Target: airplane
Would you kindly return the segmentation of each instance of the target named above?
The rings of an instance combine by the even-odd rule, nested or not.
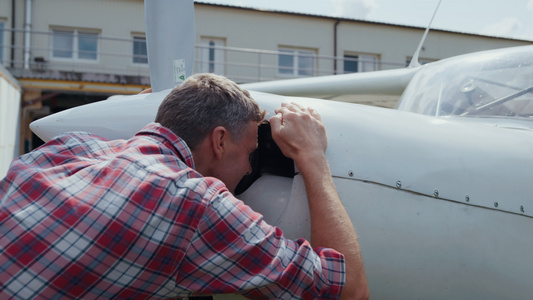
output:
[[[527,299],[533,295],[533,260],[530,256],[533,240],[528,234],[533,227],[533,74],[533,45],[467,54],[422,65],[413,64],[405,69],[251,84],[244,85],[270,118],[281,102],[294,102],[313,107],[320,113],[328,134],[328,148],[326,153],[337,190],[357,232],[370,288],[372,299]],[[182,70],[187,51],[162,59],[149,37],[148,46],[150,69],[156,64],[175,66],[167,75],[153,81],[153,93],[119,97],[66,110],[32,122],[31,128],[44,142],[65,131],[85,130],[111,139],[130,137],[147,123],[153,121],[158,106],[176,82],[167,80]],[[310,219],[303,180],[291,160],[283,156],[271,138],[267,123],[259,129],[259,148],[252,161],[254,172],[241,182],[236,193],[240,199],[262,214],[267,222],[282,229],[287,238],[310,238]],[[290,95],[300,95],[318,85],[323,85],[312,93],[356,93],[403,92],[397,110]],[[152,24],[149,19],[165,20],[164,11],[180,11],[175,5],[186,1],[146,0],[147,36],[166,36],[170,23]],[[214,299],[239,299],[234,295],[215,295]],[[174,47],[172,51],[184,51],[182,44],[159,48]],[[192,16],[190,5],[183,16]]]

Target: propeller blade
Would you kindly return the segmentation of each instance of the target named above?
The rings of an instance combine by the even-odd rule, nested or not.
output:
[[[145,125],[154,120],[159,105],[169,92],[167,90],[162,92],[119,97],[96,102],[76,107],[53,114],[37,120],[30,124],[30,129],[40,138],[45,142],[62,133],[70,131],[86,131],[110,139],[130,138]]]
[[[194,4],[193,0],[145,0],[145,12],[146,30],[148,62],[149,62],[152,91],[156,92],[172,88],[183,81],[192,74],[194,59],[195,35],[194,24]]]

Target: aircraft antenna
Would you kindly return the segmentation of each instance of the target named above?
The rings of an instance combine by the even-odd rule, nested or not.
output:
[[[408,67],[417,67],[421,65],[419,61],[419,55],[424,43],[431,26],[442,0],[439,0],[439,1],[431,19],[427,27],[415,53]]]

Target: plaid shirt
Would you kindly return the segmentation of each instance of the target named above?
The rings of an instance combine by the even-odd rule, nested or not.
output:
[[[267,298],[286,299],[337,298],[345,279],[343,255],[331,249],[314,249],[303,239],[295,241],[285,239],[280,229],[266,224],[261,216],[233,196],[218,179],[202,176],[195,170],[191,153],[184,141],[159,124],[151,123],[130,140],[107,141],[91,134],[78,132],[62,135],[14,161],[6,177],[0,184],[0,300],[12,297],[21,299],[94,298],[142,298],[184,297],[196,294],[238,293],[254,299]]]

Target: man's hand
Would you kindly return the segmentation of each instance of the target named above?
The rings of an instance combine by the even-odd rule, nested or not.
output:
[[[313,108],[305,108],[298,104],[294,103],[283,103],[281,108],[276,109],[276,115],[270,118],[272,137],[285,156],[293,159],[298,167],[317,156],[323,156],[327,146],[327,138],[325,128],[318,113]]]

